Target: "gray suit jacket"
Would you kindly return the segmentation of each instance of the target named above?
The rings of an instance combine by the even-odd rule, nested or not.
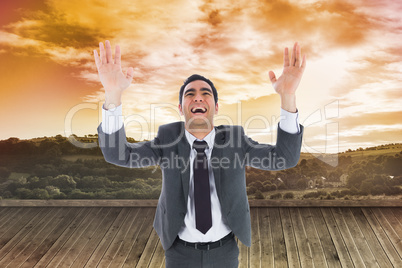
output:
[[[153,140],[134,143],[127,143],[124,125],[119,131],[109,135],[104,133],[100,124],[98,128],[98,134],[99,144],[106,161],[119,166],[136,168],[154,165],[160,165],[162,172],[162,188],[157,207],[153,225],[160,238],[164,250],[168,249],[173,243],[181,227],[184,223],[184,218],[186,214],[190,174],[189,166],[190,146],[185,136],[184,122],[180,121],[160,126],[157,135]],[[303,128],[300,124],[300,134],[290,134],[278,128],[277,142],[275,146],[267,144],[260,144],[246,136],[242,126],[236,126],[222,125],[215,128],[216,133],[214,146],[211,157],[211,163],[215,179],[216,188],[221,207],[222,214],[229,226],[242,243],[249,247],[251,246],[251,228],[249,206],[246,190],[245,166],[251,166],[259,169],[270,170],[286,169],[294,166],[298,163],[302,141]]]

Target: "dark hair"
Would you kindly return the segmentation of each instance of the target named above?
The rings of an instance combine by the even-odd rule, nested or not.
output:
[[[212,89],[212,90],[214,97],[215,103],[219,102],[218,101],[218,96],[217,91],[214,85],[210,80],[203,76],[197,74],[193,74],[185,80],[184,81],[184,82],[180,89],[179,98],[179,103],[182,104],[182,99],[184,91],[184,88],[190,83],[197,80],[201,80],[204,81],[209,84]]]

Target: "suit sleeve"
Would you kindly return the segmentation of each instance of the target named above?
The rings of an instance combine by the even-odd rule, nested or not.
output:
[[[296,166],[299,160],[302,142],[303,130],[303,126],[299,124],[300,132],[293,134],[287,132],[283,130],[278,126],[277,140],[276,145],[265,144],[261,144],[255,141],[244,134],[244,130],[241,126],[241,132],[243,143],[243,149],[246,165],[256,168],[266,170],[280,170],[290,168]]]
[[[124,125],[116,132],[109,134],[105,133],[102,129],[101,123],[97,128],[98,134],[99,145],[106,161],[109,163],[124,167],[133,168],[140,168],[142,167],[158,165],[162,154],[160,147],[160,131],[158,131],[158,135],[153,140],[134,143],[127,142]]]

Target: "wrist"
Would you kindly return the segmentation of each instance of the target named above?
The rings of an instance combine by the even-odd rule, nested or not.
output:
[[[110,93],[106,92],[105,95],[105,99],[104,108],[107,110],[115,108],[121,105],[121,93]]]
[[[297,112],[296,103],[296,95],[294,94],[282,94],[280,95],[281,99],[281,108],[289,112],[293,113]]]

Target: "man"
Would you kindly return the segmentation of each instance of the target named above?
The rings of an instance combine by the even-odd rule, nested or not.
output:
[[[251,246],[251,228],[249,206],[246,192],[245,175],[245,165],[268,170],[286,169],[295,166],[299,160],[303,128],[298,122],[295,94],[306,65],[306,58],[301,59],[301,50],[299,44],[295,43],[290,61],[287,47],[284,52],[284,72],[277,80],[273,71],[268,72],[275,91],[281,96],[281,119],[278,129],[277,145],[260,144],[246,136],[241,126],[214,126],[213,119],[219,110],[217,90],[211,80],[199,75],[193,75],[186,79],[180,89],[178,109],[186,122],[176,122],[160,126],[156,137],[151,141],[132,143],[126,141],[125,129],[121,119],[121,97],[123,90],[129,86],[133,78],[133,70],[131,66],[124,75],[121,69],[121,59],[120,46],[116,46],[114,62],[110,42],[106,40],[105,47],[100,42],[100,58],[95,49],[94,56],[100,79],[105,89],[105,102],[103,106],[103,121],[98,128],[100,146],[106,161],[121,166],[133,168],[155,165],[160,165],[162,172],[162,188],[157,207],[154,222],[154,227],[159,236],[165,252],[166,267],[237,267],[239,251],[234,235],[246,246]]]

